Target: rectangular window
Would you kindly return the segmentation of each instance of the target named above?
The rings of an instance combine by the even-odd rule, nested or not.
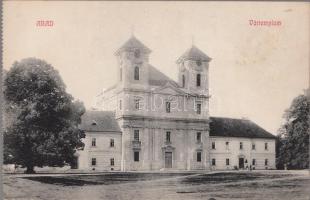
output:
[[[201,141],[201,132],[197,132],[196,139],[197,143],[200,143]]]
[[[240,142],[240,150],[244,149],[243,148],[243,144],[244,143]]]
[[[122,110],[122,100],[119,100],[119,109]]]
[[[255,166],[256,164],[256,159],[252,159],[252,165]]]
[[[139,141],[139,130],[134,130],[134,139],[135,141]]]
[[[122,81],[122,68],[120,66],[120,81]]]
[[[171,102],[170,104],[170,102],[166,102],[166,112],[169,113],[170,113]]]
[[[265,143],[265,150],[268,150],[268,143]]]
[[[229,158],[226,158],[226,165],[229,166],[230,164],[230,162]]]
[[[138,110],[140,109],[140,99],[136,99],[134,100],[135,102],[135,109]]]
[[[139,80],[139,68],[137,65],[134,69],[134,80]]]
[[[135,151],[134,154],[134,160],[135,162],[139,162],[139,151]]]
[[[268,166],[268,159],[265,159],[265,166]]]
[[[197,103],[197,111],[196,109],[197,114],[201,114],[201,103]]]
[[[201,152],[197,152],[197,156],[196,154],[197,158],[196,156],[197,162],[201,162]]]
[[[216,159],[212,159],[212,166],[215,166],[216,164]]]
[[[113,166],[114,166],[115,162],[114,164],[114,158],[111,158],[110,161],[110,165]]]
[[[96,166],[96,158],[92,158],[91,160],[91,164],[92,166]]]
[[[110,139],[110,147],[114,147],[114,139]]]
[[[92,141],[91,146],[94,147],[96,146],[96,138],[92,138]]]
[[[256,149],[256,145],[253,143],[252,144],[252,150],[255,150]]]
[[[212,142],[212,149],[215,149],[216,148],[215,143],[216,142]]]
[[[171,142],[171,133],[172,132],[168,131],[166,133],[166,142]]]
[[[201,86],[201,74],[197,74],[196,83],[197,87]]]
[[[229,150],[229,142],[226,142],[226,150]]]
[[[185,85],[185,75],[183,73],[182,78],[182,86],[184,89]]]

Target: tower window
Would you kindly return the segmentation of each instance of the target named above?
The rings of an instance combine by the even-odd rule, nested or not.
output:
[[[201,162],[201,152],[197,152],[196,158],[197,160],[197,162]]]
[[[139,162],[139,151],[135,151],[134,154],[134,160],[135,162]]]
[[[170,113],[171,102],[170,104],[170,102],[166,102],[166,112],[169,113]]]
[[[110,165],[113,166],[115,165],[114,160],[114,158],[111,158],[110,161]]]
[[[183,73],[182,78],[182,86],[184,89],[185,85],[185,75]]]
[[[170,144],[171,140],[171,133],[172,132],[168,131],[166,133],[166,142],[169,142]]]
[[[139,130],[134,130],[134,139],[135,141],[139,141]]]
[[[120,78],[119,76],[121,82],[122,80],[122,66],[120,69]]]
[[[114,139],[110,139],[110,147],[114,147]]]
[[[197,74],[196,81],[196,86],[199,87],[201,86],[201,74]]]
[[[255,143],[252,143],[252,150],[255,150],[256,148],[256,147]]]
[[[139,68],[137,65],[134,69],[134,80],[139,80]]]
[[[229,142],[226,142],[226,150],[229,150]]]
[[[96,138],[92,138],[92,141],[91,146],[94,147],[96,146]]]
[[[243,144],[244,143],[240,142],[240,150],[244,149],[243,148]]]
[[[201,114],[201,103],[197,103],[197,108],[196,106],[197,111],[196,109],[197,114]]]
[[[201,141],[201,132],[197,132],[196,139],[197,143],[200,143]]]
[[[265,150],[268,150],[268,143],[265,143]]]
[[[229,166],[230,165],[230,161],[228,157],[226,160],[226,165]]]
[[[265,159],[265,166],[268,166],[268,159]]]
[[[256,159],[252,159],[252,165],[254,165],[255,167],[256,163]]]

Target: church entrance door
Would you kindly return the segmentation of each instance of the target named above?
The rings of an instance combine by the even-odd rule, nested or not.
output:
[[[239,169],[243,169],[244,167],[244,158],[239,158]]]
[[[165,168],[172,168],[172,152],[165,152]]]

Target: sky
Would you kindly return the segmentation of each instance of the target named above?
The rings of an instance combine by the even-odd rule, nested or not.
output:
[[[76,98],[84,102],[86,108],[90,109],[94,101],[94,97],[104,89],[109,87],[117,81],[117,64],[114,52],[133,34],[153,51],[150,55],[150,63],[173,79],[177,79],[177,67],[175,62],[193,43],[211,58],[209,72],[210,94],[210,115],[215,116],[239,118],[247,118],[253,121],[271,133],[276,134],[282,122],[282,117],[285,109],[289,107],[292,100],[303,92],[309,85],[309,56],[310,6],[305,2],[294,3],[290,2],[169,2],[152,1],[148,2],[112,2],[56,1],[52,2],[40,1],[5,1],[3,7],[3,65],[5,69],[9,69],[14,61],[18,61],[24,58],[33,57],[44,59],[58,70],[67,87],[67,91]],[[248,20],[273,20],[281,22],[281,26],[251,26]],[[53,20],[53,27],[42,27],[36,26],[37,20]]]

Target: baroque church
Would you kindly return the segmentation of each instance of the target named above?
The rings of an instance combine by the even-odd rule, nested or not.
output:
[[[147,47],[133,35],[129,40],[116,51],[115,55],[118,62],[118,83],[99,94],[96,98],[96,111],[87,111],[82,117],[81,129],[85,130],[86,136],[83,140],[85,148],[77,153],[78,159],[77,168],[83,170],[110,171],[151,171],[174,170],[209,170],[244,169],[275,169],[275,137],[250,120],[215,117],[209,117],[209,66],[211,58],[195,46],[190,47],[184,54],[177,59],[176,63],[178,70],[178,81],[173,80],[161,72],[149,63],[149,57],[152,51]]]

